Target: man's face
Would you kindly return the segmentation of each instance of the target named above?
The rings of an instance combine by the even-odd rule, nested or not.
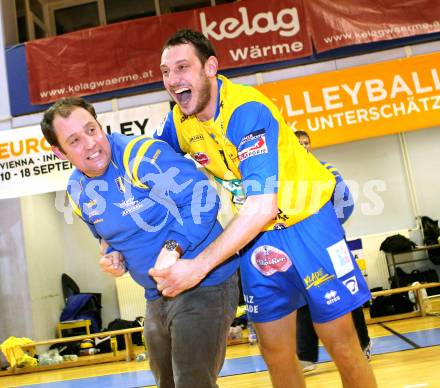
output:
[[[311,148],[311,144],[310,139],[306,136],[302,135],[298,137],[299,143],[308,151],[306,152],[310,152]]]
[[[100,125],[88,111],[79,107],[74,109],[68,117],[64,118],[58,115],[53,119],[53,125],[60,147],[52,147],[53,152],[62,160],[68,160],[77,168],[86,175],[90,177],[100,176],[106,171],[111,159],[111,150],[109,142]]]
[[[214,60],[211,56],[203,66],[200,60],[197,56],[195,49],[191,44],[184,44],[176,46],[168,47],[163,51],[160,66],[165,87],[170,95],[180,108],[183,114],[188,115],[196,115],[199,119],[209,110],[208,106],[212,102],[212,98],[216,99],[216,96],[212,96],[211,89],[211,80],[215,79],[216,71],[214,72],[210,66]],[[201,119],[207,119],[206,117]]]

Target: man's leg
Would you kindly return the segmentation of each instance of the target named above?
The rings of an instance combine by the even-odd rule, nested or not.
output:
[[[314,323],[316,332],[336,364],[340,373],[344,388],[372,388],[377,387],[375,379],[370,365],[362,353],[358,338],[352,321],[351,312],[331,321],[324,323]]]
[[[155,378],[158,388],[175,388],[173,376],[171,353],[171,337],[164,316],[165,306],[165,302],[163,298],[147,303],[146,316],[144,324],[144,335],[149,355],[149,361],[151,370]]]
[[[309,305],[305,305],[297,310],[297,326],[296,330],[297,346],[297,353],[299,360],[304,361],[315,363],[318,361],[318,348],[319,342],[318,337],[315,331],[308,306]]]
[[[259,341],[259,346],[264,359],[268,366],[273,388],[304,388],[305,384],[304,377],[296,353],[296,312],[294,312],[278,320],[264,323],[254,323],[257,333]]]
[[[174,379],[176,388],[215,388],[217,377],[224,362],[227,338],[230,326],[235,316],[238,300],[237,276],[235,275],[221,285],[209,287],[197,287],[178,296],[168,311],[169,324],[172,338],[172,356]]]

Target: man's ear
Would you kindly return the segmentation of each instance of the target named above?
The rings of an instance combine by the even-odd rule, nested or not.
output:
[[[214,77],[217,75],[218,67],[218,61],[216,57],[214,56],[210,56],[205,63],[205,70],[207,74],[208,77]]]
[[[65,154],[56,146],[51,146],[51,149],[54,154],[60,159],[63,160],[67,160],[67,158]]]

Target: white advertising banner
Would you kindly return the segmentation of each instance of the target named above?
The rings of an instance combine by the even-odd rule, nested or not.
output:
[[[73,167],[69,161],[62,161],[55,157],[43,136],[39,125],[29,127],[0,131],[0,199],[4,199],[64,190]],[[108,133],[118,132],[127,135],[151,135],[161,122],[169,110],[169,103],[165,102],[148,106],[101,114],[97,117],[103,129]]]

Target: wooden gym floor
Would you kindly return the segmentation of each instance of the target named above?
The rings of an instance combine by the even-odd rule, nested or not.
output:
[[[428,316],[392,321],[368,326],[373,345],[371,362],[380,388],[420,388],[425,387],[440,388],[440,316]],[[70,368],[12,376],[0,377],[0,387],[70,388],[83,387],[91,388],[116,387],[154,387],[154,380],[145,362],[119,362]],[[218,382],[219,388],[271,388],[270,381],[266,366],[257,347],[247,344],[228,346],[227,357]],[[320,362],[315,370],[306,374],[306,383],[309,388],[333,388],[342,387],[334,364],[330,360],[325,350],[320,347]],[[434,311],[440,311],[440,298],[436,298]]]

